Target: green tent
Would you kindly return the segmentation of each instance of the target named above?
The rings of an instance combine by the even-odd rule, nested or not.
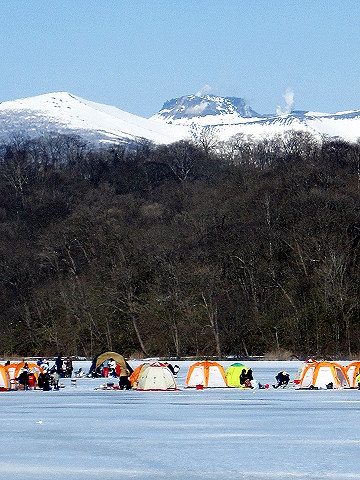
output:
[[[227,368],[225,373],[227,379],[228,387],[240,387],[240,375],[244,368],[246,372],[248,371],[248,367],[247,367],[241,363],[234,363]]]

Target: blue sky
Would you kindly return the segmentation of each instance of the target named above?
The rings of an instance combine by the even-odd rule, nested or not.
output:
[[[200,92],[207,85],[210,92],[218,95],[243,97],[258,113],[275,113],[277,107],[285,108],[285,91],[293,91],[295,109],[333,112],[360,108],[360,2],[356,0],[289,0],[285,1],[199,0],[126,0],[57,0],[49,1],[27,0],[5,0],[0,3],[0,102],[57,91],[66,91],[92,101],[109,104],[138,115],[148,117],[157,112],[165,101],[180,96]]]

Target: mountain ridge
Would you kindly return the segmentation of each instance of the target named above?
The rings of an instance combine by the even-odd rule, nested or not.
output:
[[[295,111],[288,113],[266,115],[255,112],[244,99],[236,97],[223,97],[212,95],[188,95],[166,101],[160,111],[148,119],[131,114],[115,107],[90,101],[66,92],[57,92],[0,103],[0,140],[5,141],[16,135],[33,138],[51,133],[77,135],[95,145],[136,142],[143,139],[158,144],[167,144],[182,140],[197,139],[205,130],[220,141],[227,141],[235,135],[241,134],[257,139],[281,135],[290,130],[306,131],[319,138],[328,137],[340,138],[355,143],[360,136],[360,109],[335,113],[324,113],[309,111]]]
[[[248,105],[244,99],[237,97],[223,97],[212,95],[206,95],[202,96],[198,95],[188,95],[166,101],[157,115],[163,116],[165,119],[167,115],[175,119],[185,118],[191,118],[199,116],[203,117],[209,115],[233,114],[234,113],[244,118],[257,117],[261,117],[261,115],[256,112]]]

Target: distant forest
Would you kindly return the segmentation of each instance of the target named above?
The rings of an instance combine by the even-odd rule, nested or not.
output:
[[[360,349],[360,145],[330,139],[319,142],[307,133],[292,132],[284,136],[255,142],[240,135],[223,145],[205,133],[197,144],[184,141],[167,146],[155,146],[143,140],[131,146],[121,145],[92,149],[77,137],[51,135],[35,140],[16,138],[0,147],[0,356],[48,356],[56,354],[92,357],[102,351],[114,350],[128,357],[245,357],[267,355],[274,358],[305,357],[325,358],[356,357]]]

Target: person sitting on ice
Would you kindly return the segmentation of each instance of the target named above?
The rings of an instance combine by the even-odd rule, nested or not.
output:
[[[38,388],[43,390],[44,391],[49,391],[50,389],[50,374],[47,372],[41,372],[38,377],[38,381],[37,382]]]
[[[252,370],[251,368],[247,371],[246,375],[247,377],[244,384],[246,388],[254,388],[253,383],[253,377]]]
[[[275,389],[276,388],[283,387],[283,388],[287,386],[290,380],[290,376],[289,375],[286,371],[281,371],[283,372],[279,372],[275,377],[276,381],[277,381],[277,385],[273,385]]]
[[[239,378],[240,382],[240,385],[245,385],[245,382],[247,378],[247,373],[245,368],[243,369],[242,370]]]
[[[85,374],[81,367],[80,366],[79,371],[78,369],[75,373],[75,377],[77,378],[81,378],[85,376]]]
[[[247,388],[253,388],[252,382],[253,378],[252,371],[251,369],[246,370],[244,367],[240,375],[240,385]]]

